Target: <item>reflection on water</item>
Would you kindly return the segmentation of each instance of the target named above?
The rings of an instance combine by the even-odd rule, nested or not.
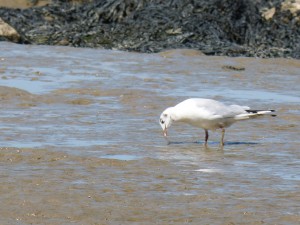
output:
[[[196,224],[214,224],[218,221],[239,224],[243,223],[296,224],[299,219],[298,201],[300,180],[299,125],[300,113],[299,106],[300,62],[292,59],[268,59],[208,57],[184,50],[176,50],[161,54],[142,54],[94,49],[21,45],[0,42],[0,95],[1,99],[0,130],[0,142],[3,164],[0,169],[8,174],[13,173],[17,167],[19,173],[5,177],[8,184],[34,175],[44,177],[43,171],[52,171],[47,184],[59,182],[62,196],[75,188],[66,184],[75,185],[79,194],[73,195],[70,199],[81,196],[84,191],[90,190],[89,199],[93,199],[92,194],[99,196],[81,218],[74,216],[72,221],[83,221],[89,217],[91,224],[99,221],[99,210],[108,207],[105,215],[113,221],[135,221],[139,222],[150,221],[152,225],[162,212],[166,215],[161,217],[165,224],[183,224],[187,221],[192,221]],[[203,148],[204,131],[187,126],[174,125],[169,132],[169,146],[162,136],[157,117],[166,107],[174,105],[188,97],[214,98],[228,103],[247,105],[259,108],[275,108],[279,117],[240,122],[227,130],[225,137],[225,148],[219,149],[220,132],[211,132],[209,148]],[[235,65],[245,67],[244,71],[225,70],[223,65]],[[71,222],[57,212],[54,216],[61,224]],[[132,209],[132,214],[117,207],[120,203]],[[63,212],[73,205],[61,203],[64,207],[58,207]],[[7,87],[14,87],[28,92],[18,92]],[[70,208],[70,212],[78,213],[78,209]],[[17,148],[19,152],[15,152],[6,147]],[[75,206],[86,201],[79,199]],[[91,215],[93,206],[97,213]],[[150,205],[141,204],[141,199]],[[33,190],[25,185],[24,189]],[[32,159],[25,158],[32,154]]]

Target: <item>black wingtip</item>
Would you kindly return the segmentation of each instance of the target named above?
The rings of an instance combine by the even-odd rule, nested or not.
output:
[[[272,113],[273,113],[277,110],[270,109],[266,110],[253,110],[249,109],[251,110],[244,110],[248,113],[251,113],[256,114],[260,112],[261,111],[268,111]],[[270,115],[269,113],[270,116],[274,117],[278,116],[276,114],[272,114]]]
[[[278,116],[275,114],[270,115],[273,117],[274,117]],[[270,110],[268,111],[275,112],[275,110],[274,110]]]

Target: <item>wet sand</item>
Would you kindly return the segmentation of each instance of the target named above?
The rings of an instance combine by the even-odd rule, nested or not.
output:
[[[271,59],[208,57],[191,50],[174,50],[152,55],[92,49],[40,46],[26,46],[0,42],[0,100],[1,107],[0,126],[0,167],[1,175],[0,198],[2,205],[0,209],[0,224],[181,224],[300,224],[300,171],[299,134],[300,111],[299,107],[300,61],[289,59]],[[228,129],[225,138],[225,147],[221,150],[218,145],[220,132],[211,133],[208,150],[203,147],[204,131],[176,123],[170,130],[170,145],[164,140],[158,121],[159,114],[167,107],[190,97],[202,97],[213,98],[229,103],[248,105],[254,108],[275,108],[279,116],[242,122]]]

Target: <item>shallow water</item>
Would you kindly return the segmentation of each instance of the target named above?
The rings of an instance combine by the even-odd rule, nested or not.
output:
[[[270,59],[209,57],[193,50],[174,50],[156,54],[144,54],[102,50],[46,46],[17,45],[0,41],[0,95],[1,101],[0,128],[0,160],[1,180],[0,197],[3,206],[0,210],[0,224],[203,224],[300,224],[300,160],[299,143],[300,61],[289,59]],[[220,132],[210,133],[209,149],[203,147],[204,131],[175,123],[169,133],[170,145],[163,137],[158,121],[159,115],[166,108],[190,97],[212,98],[228,103],[248,105],[254,108],[275,108],[279,116],[242,122],[234,125],[226,131],[224,149],[218,147]],[[245,70],[231,70],[228,66],[240,68]]]

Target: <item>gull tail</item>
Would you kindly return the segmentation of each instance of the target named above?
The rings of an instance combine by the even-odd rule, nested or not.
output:
[[[269,115],[273,117],[274,117],[278,116],[275,114],[275,110],[252,110],[248,109],[250,110],[245,110],[246,113],[241,114],[236,116],[235,117],[236,120],[240,120],[253,118],[264,115]]]

